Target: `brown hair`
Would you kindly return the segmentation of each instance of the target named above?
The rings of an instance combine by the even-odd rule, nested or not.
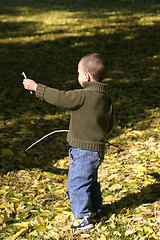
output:
[[[91,74],[94,79],[95,80],[99,82],[100,82],[107,77],[106,76],[108,68],[108,64],[106,58],[102,55],[98,53],[91,53],[93,54],[89,54],[83,57],[80,61],[82,65],[84,72],[87,72]]]

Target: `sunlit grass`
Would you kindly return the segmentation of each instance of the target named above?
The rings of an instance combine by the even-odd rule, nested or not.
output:
[[[159,11],[156,15],[153,13],[134,13],[130,11],[118,11],[112,12],[105,10],[99,9],[95,13],[94,8],[87,12],[83,11],[74,12],[65,10],[49,10],[45,12],[34,12],[32,8],[24,7],[16,7],[15,10],[19,13],[16,17],[9,14],[8,15],[2,14],[0,17],[2,23],[14,24],[18,23],[23,25],[17,28],[17,30],[11,27],[10,31],[7,31],[7,35],[6,38],[2,38],[0,42],[5,42],[12,38],[12,42],[31,41],[43,41],[45,37],[45,40],[50,39],[52,40],[66,36],[71,36],[92,35],[98,32],[98,33],[113,34],[117,32],[124,31],[130,33],[131,31],[131,36],[125,36],[126,39],[134,38],[134,30],[141,26],[150,26],[155,24],[160,21],[160,15]],[[21,36],[26,33],[30,32],[29,36]],[[27,28],[27,23],[30,25]],[[15,35],[18,34],[18,36]]]

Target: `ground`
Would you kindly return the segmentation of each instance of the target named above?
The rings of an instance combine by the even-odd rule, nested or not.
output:
[[[0,0],[0,7],[0,129],[0,158],[1,162],[0,179],[0,239],[40,240],[45,239],[77,239],[118,240],[133,239],[140,240],[160,238],[160,166],[159,122],[160,56],[160,5],[158,0],[146,0],[142,1],[134,0],[93,1],[87,0],[76,1],[70,0],[20,0],[8,1]],[[105,159],[99,170],[99,179],[102,188],[103,202],[108,218],[106,222],[95,225],[95,229],[84,233],[76,232],[70,229],[70,224],[72,216],[67,194],[67,174],[69,162],[66,138],[66,133],[55,134],[47,138],[26,152],[26,148],[32,143],[51,131],[59,129],[68,129],[69,121],[69,112],[63,109],[59,109],[36,99],[34,95],[23,89],[21,72],[25,72],[27,77],[52,87],[67,90],[81,87],[77,83],[77,64],[82,56],[92,52],[99,52],[105,55],[109,62],[109,70],[106,81],[116,109],[116,121],[114,129],[108,141],[119,148],[106,144]]]

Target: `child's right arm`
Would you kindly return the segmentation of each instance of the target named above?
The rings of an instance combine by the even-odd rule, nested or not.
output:
[[[77,90],[69,91],[61,91],[57,89],[48,87],[42,84],[38,84],[34,81],[26,78],[26,79],[23,80],[23,84],[25,89],[31,91],[35,91],[36,93],[36,97],[37,97],[42,100],[46,100],[45,101],[58,107],[66,108],[71,110],[72,109],[79,108],[83,103],[84,97],[81,91]]]
[[[55,106],[65,108],[70,110],[77,109],[82,106],[84,99],[84,95],[82,91],[80,90],[74,90],[66,91],[60,90],[53,88],[48,87],[42,84],[38,84],[36,91],[36,97],[37,97],[42,100],[44,100],[49,103],[55,105]]]

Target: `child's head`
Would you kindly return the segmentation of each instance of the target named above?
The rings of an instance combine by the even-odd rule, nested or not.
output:
[[[78,65],[78,71],[79,75],[78,80],[81,86],[83,86],[83,82],[88,81],[86,82],[92,81],[101,82],[105,79],[107,72],[108,68],[108,64],[106,58],[102,55],[98,53],[92,53],[94,54],[89,54],[83,57],[80,61]]]

